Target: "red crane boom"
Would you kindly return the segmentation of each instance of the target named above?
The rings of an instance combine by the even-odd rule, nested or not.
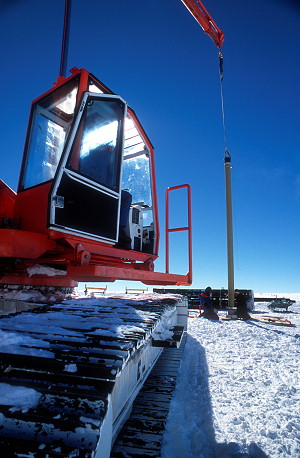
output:
[[[181,0],[182,2],[200,25],[206,34],[208,34],[214,42],[218,48],[222,48],[221,47],[224,41],[224,33],[217,25],[209,13],[200,0]]]

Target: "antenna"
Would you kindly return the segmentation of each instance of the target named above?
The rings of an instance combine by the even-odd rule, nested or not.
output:
[[[66,70],[68,55],[69,38],[70,24],[71,8],[72,0],[65,0],[65,7],[64,18],[63,33],[62,40],[61,55],[60,68],[59,77],[61,77],[65,78],[66,76]]]

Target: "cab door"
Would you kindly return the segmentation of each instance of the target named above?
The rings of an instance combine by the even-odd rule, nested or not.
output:
[[[49,216],[50,228],[61,231],[103,241],[110,243],[118,241],[118,234],[121,194],[121,166],[123,153],[124,127],[127,105],[119,96],[91,93],[87,91],[84,96],[76,119],[66,144],[62,159],[57,171],[51,191]]]

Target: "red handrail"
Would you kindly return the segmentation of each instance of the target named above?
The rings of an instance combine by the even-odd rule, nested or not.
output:
[[[191,285],[192,281],[192,232],[191,199],[191,188],[189,184],[180,185],[168,188],[166,191],[166,273],[169,273],[169,235],[171,232],[188,231],[188,262],[189,270],[187,274],[188,280]],[[169,193],[172,191],[177,190],[187,188],[188,212],[188,225],[184,227],[170,228],[169,225]]]

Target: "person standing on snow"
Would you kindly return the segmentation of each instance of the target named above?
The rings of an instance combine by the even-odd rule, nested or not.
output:
[[[200,294],[200,307],[203,312],[200,316],[209,319],[215,320],[219,320],[219,318],[214,308],[212,303],[211,296],[212,291],[211,287],[207,287],[204,292]]]

